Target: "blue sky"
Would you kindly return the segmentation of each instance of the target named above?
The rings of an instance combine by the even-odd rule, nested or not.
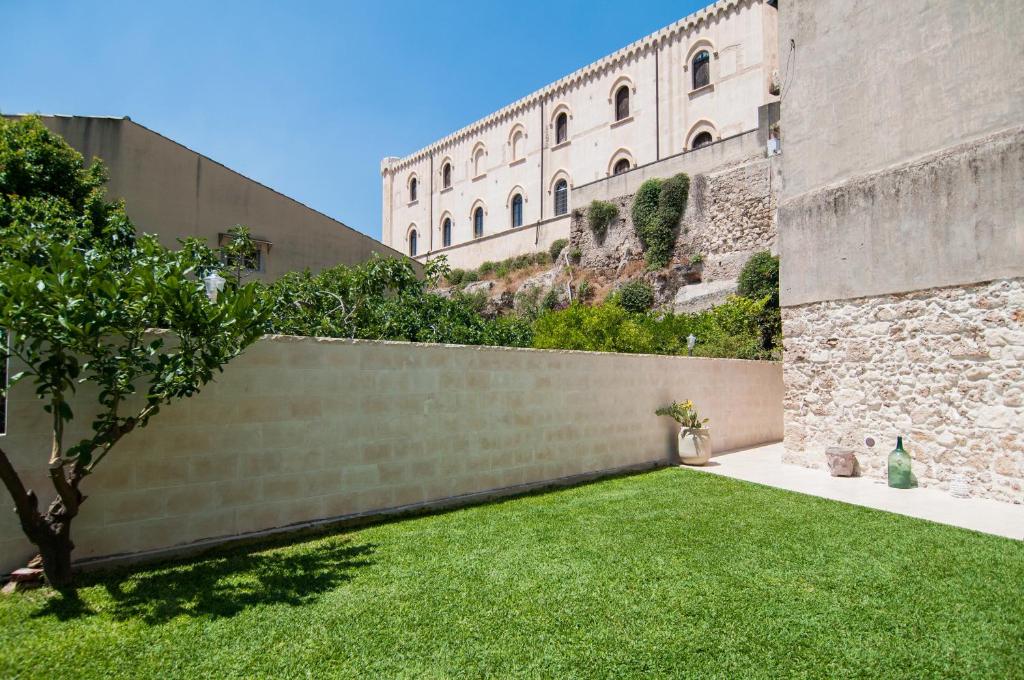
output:
[[[0,111],[127,116],[144,125],[374,237],[380,238],[380,159],[388,155],[403,156],[588,63],[707,4],[709,0],[648,0],[626,3],[569,1],[475,2],[300,2],[97,2],[0,0],[0,40],[5,48],[0,75]]]

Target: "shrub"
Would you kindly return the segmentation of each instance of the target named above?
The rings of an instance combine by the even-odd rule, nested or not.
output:
[[[552,260],[548,252],[541,251],[534,254],[533,263],[539,265],[544,265],[550,263]]]
[[[508,276],[511,271],[511,267],[509,262],[504,261],[499,263],[495,266],[494,273],[497,278],[504,278]]]
[[[694,255],[690,259],[690,264],[695,266],[700,265],[704,262],[704,255],[699,253]]]
[[[462,278],[462,283],[466,284],[469,283],[475,282],[480,280],[480,276],[477,270],[472,269],[466,270]]]
[[[757,300],[768,297],[767,307],[779,307],[779,258],[767,251],[763,251],[752,256],[744,266],[739,276],[738,287],[739,294],[745,297]]]
[[[456,286],[463,282],[466,272],[461,269],[452,269],[445,278],[451,286]]]
[[[671,259],[675,241],[676,229],[685,210],[689,191],[689,177],[683,172],[665,180],[652,179],[643,183],[634,198],[632,215],[636,232],[646,251],[647,262],[653,268],[665,267]]]
[[[561,300],[561,296],[557,287],[551,287],[546,294],[541,305],[544,310],[551,310],[557,308]]]
[[[634,353],[687,354],[686,339],[691,332],[698,340],[694,352],[696,356],[754,359],[772,358],[772,354],[761,347],[758,319],[763,309],[763,302],[733,296],[723,305],[698,313],[684,314],[630,313],[619,305],[608,302],[600,305],[589,306],[576,303],[564,310],[545,312],[534,323],[534,347]]]
[[[645,281],[641,279],[637,279],[628,282],[619,288],[615,297],[615,302],[625,310],[634,313],[642,313],[647,311],[653,306],[654,300],[653,288]]]
[[[572,261],[577,262],[581,259],[582,255],[581,249],[577,246],[571,249],[569,253],[569,257]]]
[[[765,301],[764,308],[759,316],[758,321],[761,332],[761,344],[763,351],[776,355],[781,348],[782,333],[781,314],[779,307],[779,258],[766,251],[756,254],[750,258],[741,272],[739,279],[738,293],[746,298]]]
[[[577,285],[577,299],[583,302],[587,301],[593,294],[593,287],[589,280],[585,279]]]
[[[550,258],[552,262],[556,261],[563,250],[568,244],[568,239],[556,239],[551,245],[549,249]]]
[[[478,267],[478,271],[481,276],[487,275],[493,273],[496,268],[496,263],[491,261],[485,261]]]
[[[599,238],[604,238],[608,227],[618,216],[618,207],[614,204],[606,201],[594,200],[590,205],[588,211],[588,222],[593,233]]]

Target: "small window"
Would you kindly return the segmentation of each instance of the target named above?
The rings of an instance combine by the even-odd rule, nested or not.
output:
[[[418,238],[417,231],[414,228],[409,235],[409,256],[417,256]]]
[[[477,207],[473,213],[474,237],[481,237],[484,232],[484,211],[482,207]]]
[[[452,242],[452,223],[450,218],[445,218],[442,228],[442,243],[444,247],[450,246]]]
[[[630,116],[629,89],[628,85],[623,85],[616,91],[615,100],[615,116],[617,122],[625,119]]]
[[[702,49],[694,58],[692,64],[693,89],[695,90],[710,84],[710,56],[708,51]]]
[[[512,137],[511,146],[512,161],[515,161],[521,158],[523,151],[523,133],[520,131],[516,131]]]
[[[562,112],[556,117],[555,130],[556,144],[560,144],[566,142],[568,137],[568,116],[566,112]]]
[[[409,187],[409,198],[410,202],[415,202],[417,199],[418,180],[415,177],[410,180]]]
[[[253,273],[265,272],[266,263],[271,245],[270,242],[256,239],[252,239],[253,249],[250,253],[234,256],[224,252],[222,259],[224,265],[231,268],[239,267],[246,272]],[[218,238],[218,247],[225,248],[233,241],[234,235],[227,233],[219,233]]]
[[[568,211],[568,188],[567,181],[563,179],[556,183],[554,191],[554,211],[556,216],[565,215]]]
[[[474,177],[478,177],[484,173],[484,164],[483,162],[485,153],[483,148],[479,148],[475,153],[473,159]]]
[[[512,198],[511,209],[511,220],[513,228],[521,227],[523,223],[523,200],[521,194],[517,194]]]
[[[713,138],[710,132],[704,130],[694,137],[692,144],[692,149],[698,149],[702,147],[707,146],[713,143]]]
[[[451,188],[451,164],[447,162],[442,166],[442,188]]]
[[[616,175],[622,174],[629,171],[631,169],[629,159],[623,158],[616,162],[613,168],[613,174]]]

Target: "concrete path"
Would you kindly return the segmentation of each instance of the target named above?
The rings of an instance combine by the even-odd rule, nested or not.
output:
[[[715,456],[706,466],[689,468],[797,492],[878,509],[1019,540],[1024,540],[1024,505],[974,498],[956,498],[941,490],[928,488],[901,490],[889,488],[884,480],[863,477],[855,478],[834,478],[825,470],[816,470],[781,463],[782,443],[776,443]]]

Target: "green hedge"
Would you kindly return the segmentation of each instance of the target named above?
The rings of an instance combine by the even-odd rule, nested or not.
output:
[[[647,262],[651,268],[661,268],[667,266],[671,259],[676,237],[676,230],[687,205],[690,181],[688,175],[681,173],[665,180],[654,178],[643,183],[635,195],[632,210],[632,216],[636,233],[645,249]]]

